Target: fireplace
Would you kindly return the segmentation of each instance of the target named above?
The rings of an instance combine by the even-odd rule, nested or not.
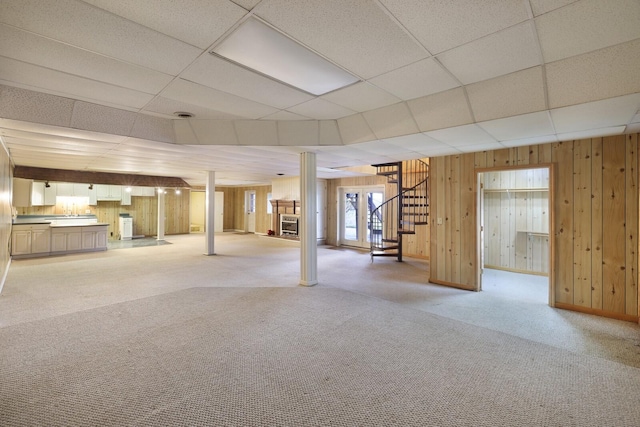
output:
[[[291,214],[280,214],[280,235],[285,236],[298,236],[298,229],[299,215]]]

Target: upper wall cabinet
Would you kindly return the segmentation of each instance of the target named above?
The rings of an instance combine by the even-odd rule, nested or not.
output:
[[[52,183],[46,186],[45,182],[35,181],[32,184],[32,189],[31,198],[32,206],[52,206],[56,204],[57,187],[56,183]]]
[[[132,187],[131,195],[134,196],[139,196],[154,197],[156,194],[156,188],[154,187],[145,187],[136,186]]]
[[[56,195],[64,197],[89,197],[89,184],[67,183],[57,183],[56,189]]]
[[[31,207],[32,180],[17,178],[13,178],[13,188],[12,192],[13,198],[12,202],[14,207]]]
[[[122,197],[122,190],[121,186],[117,185],[104,185],[100,184],[95,186],[97,193],[97,201],[121,201]]]

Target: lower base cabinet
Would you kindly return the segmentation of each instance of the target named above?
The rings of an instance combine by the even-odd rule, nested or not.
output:
[[[43,254],[48,254],[50,251],[50,241],[51,235],[49,225],[35,224],[33,225],[14,225],[12,230],[11,253],[12,256],[29,256]]]
[[[71,227],[57,227],[52,230],[51,243],[51,252],[57,254],[66,253],[107,250],[107,225],[103,226]]]

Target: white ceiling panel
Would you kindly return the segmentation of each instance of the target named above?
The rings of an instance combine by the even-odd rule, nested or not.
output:
[[[614,127],[628,124],[640,107],[640,94],[634,94],[590,103],[567,107],[560,108],[551,110],[551,115],[557,134],[563,134],[587,130]]]
[[[325,0],[321,2],[278,0],[270,0],[260,4],[255,13],[291,36],[364,79],[373,77],[427,57],[428,53],[416,43],[399,27],[387,15],[375,2],[365,2],[357,0]]]
[[[354,111],[361,112],[379,108],[400,102],[400,99],[381,89],[367,82],[361,82],[322,96],[322,98],[329,101],[347,108]]]
[[[625,126],[614,126],[612,127],[601,128],[595,129],[590,129],[581,131],[562,133],[557,134],[560,141],[566,141],[600,137],[606,136],[617,135],[624,132]]]
[[[86,2],[155,30],[159,32],[203,49],[207,48],[238,20],[246,14],[245,10],[228,0],[190,0],[186,1],[164,0],[83,0]]]
[[[515,25],[528,19],[527,9],[524,2],[507,0],[485,0],[481,1],[473,0],[442,1],[436,0],[382,0],[381,2],[432,54],[436,54]]]
[[[228,144],[233,145],[238,144],[238,139],[233,122],[232,121],[218,120],[214,121],[210,120],[188,120],[200,144],[207,145],[224,145]]]
[[[456,147],[463,153],[471,153],[475,152],[493,150],[498,150],[506,147],[500,143],[496,142],[488,142],[484,143],[467,145],[460,145]]]
[[[184,79],[247,99],[277,108],[282,109],[313,99],[311,95],[285,85],[212,55],[206,54],[197,59],[181,76]]]
[[[75,101],[70,126],[77,129],[90,130],[110,134],[124,135],[128,136],[132,130],[137,114],[132,112],[117,109],[80,101]]]
[[[18,119],[28,122],[40,123],[48,125],[63,126],[69,126],[71,118],[74,102],[72,99],[55,96],[26,90],[9,86],[0,85],[0,117],[8,119]]]
[[[423,152],[430,149],[448,148],[450,147],[422,133],[418,133],[416,134],[408,135],[385,139],[390,144],[409,151]]]
[[[325,120],[336,119],[356,113],[352,110],[320,98],[316,98],[287,109],[288,111],[314,119],[319,120]]]
[[[461,87],[444,92],[408,101],[407,104],[421,132],[427,131],[472,123],[474,120],[464,91]]]
[[[630,42],[548,64],[546,68],[546,77],[548,88],[550,108],[555,108],[619,96],[624,94],[640,92],[640,79],[638,71],[640,67],[640,39]]]
[[[284,121],[282,122],[274,122],[277,126],[278,137],[279,143],[283,145],[300,146],[310,146],[319,145],[319,121],[292,121],[288,122]]]
[[[498,141],[502,141],[543,136],[555,134],[555,130],[548,111],[539,112],[478,123],[481,127]]]
[[[11,129],[37,133],[53,135],[63,137],[68,137],[78,139],[83,139],[93,141],[99,141],[119,143],[125,140],[127,136],[101,133],[65,127],[56,126],[5,119],[0,119],[0,128]]]
[[[56,40],[172,75],[176,75],[201,54],[202,50],[100,9],[81,1],[69,0],[43,1],[34,0],[0,2],[0,21]]]
[[[173,123],[175,138],[177,144],[182,144],[186,145],[199,144],[199,142],[191,125],[188,120],[174,120]]]
[[[241,116],[220,111],[189,103],[166,98],[161,96],[157,96],[144,107],[143,111],[146,112],[157,113],[169,118],[175,119],[176,117],[175,113],[180,112],[187,112],[193,114],[194,119],[202,119],[225,120],[236,119],[241,118]]]
[[[613,1],[591,0],[583,0],[555,10],[539,17],[535,20],[542,50],[545,61],[550,62],[636,39],[640,37],[640,2],[636,0],[617,0]]]
[[[277,112],[263,117],[262,120],[280,120],[284,121],[303,120],[308,120],[311,118],[283,110]]]
[[[342,118],[337,121],[341,137],[344,144],[352,144],[374,140],[377,139],[362,114],[357,114]]]
[[[534,16],[538,16],[547,13],[551,11],[578,1],[579,0],[530,0],[529,2],[531,5]]]
[[[240,117],[257,119],[267,115],[275,113],[277,109],[224,92],[181,79],[177,79],[170,84],[162,93],[163,97],[182,102],[188,104],[192,104],[212,110],[220,111],[224,113],[240,116]]]
[[[278,145],[278,141],[277,126],[276,122],[270,121],[261,121],[239,120],[234,122],[239,145]]]
[[[403,102],[396,104],[363,113],[365,119],[378,139],[388,138],[400,135],[413,134],[419,132],[417,125],[406,103]]]
[[[640,123],[636,122],[631,124],[630,124],[626,127],[624,132],[628,134],[633,133],[640,133]]]
[[[91,102],[119,107],[141,108],[152,99],[152,95],[76,76],[3,57],[0,57],[0,83],[22,87],[31,90],[39,91],[70,98],[82,99]]]
[[[372,78],[370,82],[403,100],[408,100],[440,92],[460,86],[460,83],[433,58],[430,58],[414,63],[379,76]]]
[[[526,138],[500,141],[503,146],[507,147],[515,147],[526,146],[557,142],[559,141],[557,135],[545,135],[547,136],[542,136]]]
[[[0,51],[2,55],[16,60],[67,73],[72,75],[81,73],[81,75],[90,79],[151,94],[156,94],[174,78],[170,75],[94,53],[27,32],[4,24],[0,24]]]
[[[464,45],[441,54],[437,57],[447,69],[464,84],[468,84],[507,74],[541,64],[539,50],[533,27],[529,21]]]
[[[529,69],[466,86],[472,110],[477,121],[482,121],[539,111],[546,109],[545,91],[541,66]]]
[[[377,140],[353,145],[351,147],[367,152],[376,154],[385,155],[401,153],[407,153],[413,151],[409,149],[398,145],[392,144],[384,140]]]
[[[428,132],[426,132],[426,135],[438,141],[457,148],[467,145],[474,145],[492,143],[498,142],[481,128],[474,124],[445,129]]]

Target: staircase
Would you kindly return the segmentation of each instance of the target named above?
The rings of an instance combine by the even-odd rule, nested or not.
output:
[[[373,165],[376,169],[378,175],[386,176],[389,183],[397,184],[398,193],[375,208],[371,210],[369,231],[370,245],[370,251],[372,259],[379,256],[396,257],[398,261],[402,262],[402,239],[404,235],[415,234],[416,226],[428,226],[428,164],[417,159],[402,162]]]

